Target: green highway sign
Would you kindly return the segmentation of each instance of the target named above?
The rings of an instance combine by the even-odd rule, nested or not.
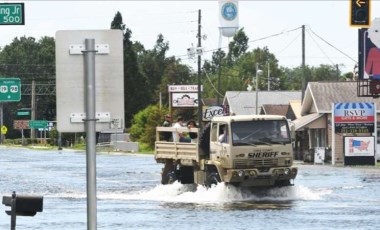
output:
[[[24,15],[24,3],[0,3],[0,25],[23,25],[25,24]]]
[[[17,116],[29,116],[30,115],[30,111],[24,111],[21,110],[17,111],[16,115],[17,113]]]
[[[0,78],[0,102],[11,101],[16,101],[16,102],[21,100],[21,82],[19,78]]]
[[[48,128],[48,121],[46,120],[29,120],[29,128],[34,129],[44,128]]]

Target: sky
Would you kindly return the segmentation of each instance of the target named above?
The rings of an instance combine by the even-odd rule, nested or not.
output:
[[[109,29],[115,14],[119,11],[123,17],[123,21],[132,32],[132,40],[141,42],[146,49],[152,49],[159,33],[163,34],[165,40],[169,42],[168,56],[175,56],[182,59],[184,64],[188,64],[196,70],[197,60],[189,58],[187,54],[187,49],[197,45],[198,11],[201,10],[201,22],[202,46],[204,50],[203,60],[210,60],[212,52],[219,48],[219,8],[218,1],[205,1],[196,1],[1,1],[5,2],[25,2],[25,25],[5,26],[0,24],[0,44],[1,48],[11,43],[14,38],[25,36],[38,39],[44,36],[54,37],[57,30],[97,30]],[[306,0],[302,1],[246,0],[240,0],[238,6],[239,28],[243,28],[249,39],[249,52],[253,49],[267,47],[279,61],[280,66],[291,68],[300,66],[302,62],[302,25],[305,25],[305,65],[318,66],[321,64],[337,65],[343,73],[352,71],[358,58],[358,28],[349,26],[349,8],[351,0]],[[380,17],[380,0],[372,0],[371,14],[372,18]],[[227,47],[232,38],[222,37],[221,48],[227,51]]]

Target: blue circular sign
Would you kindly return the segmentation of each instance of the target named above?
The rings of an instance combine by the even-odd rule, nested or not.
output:
[[[225,3],[222,7],[221,13],[222,13],[223,18],[229,21],[231,21],[235,19],[237,15],[237,7],[234,3],[228,2],[229,3]]]

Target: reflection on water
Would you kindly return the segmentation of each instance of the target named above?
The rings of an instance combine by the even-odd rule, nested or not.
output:
[[[231,203],[225,204],[223,205],[223,209],[228,210],[238,210],[242,211],[253,210],[262,209],[260,210],[274,209],[272,210],[279,209],[289,209],[292,207],[293,201],[245,201],[247,202]]]
[[[292,201],[240,201],[242,202],[220,203],[222,204],[208,203],[162,203],[159,205],[163,208],[176,209],[183,209],[195,211],[207,210],[210,211],[214,210],[215,211],[238,211],[261,210],[267,210],[290,209],[292,206]]]

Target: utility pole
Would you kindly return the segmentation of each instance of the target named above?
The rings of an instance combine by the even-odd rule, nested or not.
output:
[[[302,25],[302,76],[302,96],[301,101],[303,101],[305,92],[306,84],[305,66],[305,25]]]
[[[217,105],[220,105],[220,98],[221,82],[221,66],[222,62],[221,51],[220,45],[218,50],[219,52],[219,57],[218,72],[218,85],[217,100]]]
[[[217,97],[217,105],[220,105],[220,99],[221,77],[221,72],[222,58],[221,53],[222,37],[222,32],[220,27],[219,32],[219,42],[218,47],[219,45],[218,51],[219,55],[218,66],[218,80]]]
[[[268,91],[270,91],[270,65],[269,60],[267,64],[268,66]]]
[[[201,47],[201,38],[202,40],[201,33],[201,11],[199,8],[198,15],[198,36],[197,34],[198,40],[197,50],[198,56],[198,125],[200,130],[202,130],[202,107],[201,88]]]

